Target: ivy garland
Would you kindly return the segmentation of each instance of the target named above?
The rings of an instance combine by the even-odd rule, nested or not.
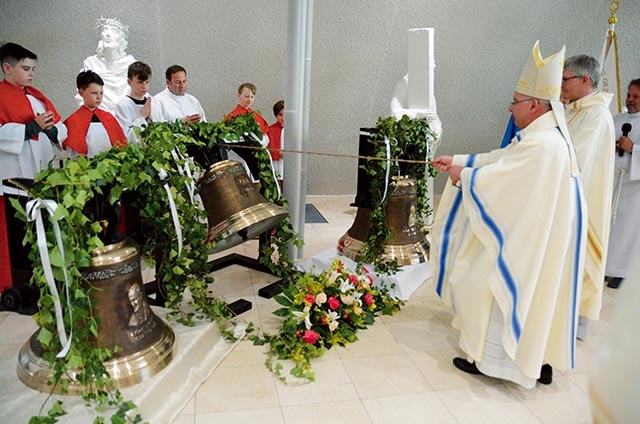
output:
[[[427,196],[426,175],[435,176],[436,171],[430,162],[426,171],[424,162],[427,158],[428,144],[436,139],[436,134],[430,129],[426,118],[410,118],[405,114],[399,121],[394,117],[384,118],[380,117],[377,122],[370,141],[373,146],[371,157],[387,158],[386,140],[389,140],[390,158],[415,161],[421,161],[421,163],[411,163],[394,161],[374,160],[368,161],[363,168],[372,177],[369,191],[373,207],[371,211],[371,222],[370,231],[360,263],[370,263],[375,265],[376,271],[383,274],[396,272],[398,268],[397,260],[381,260],[385,244],[390,237],[390,233],[386,225],[385,208],[388,202],[390,193],[383,199],[386,181],[387,166],[389,162],[390,170],[389,175],[405,175],[415,179],[417,191],[417,210],[424,212],[418,215],[420,226],[424,230],[424,219],[432,213],[427,202]]]
[[[115,423],[142,422],[140,415],[132,416],[127,412],[135,408],[134,402],[124,400],[120,392],[114,388],[104,363],[115,352],[97,345],[98,320],[94,316],[90,290],[84,285],[80,270],[89,266],[92,251],[105,245],[99,236],[105,230],[102,223],[92,221],[85,213],[85,206],[97,196],[105,196],[112,205],[119,200],[124,191],[135,191],[140,215],[145,231],[145,240],[140,250],[151,264],[156,260],[156,277],[162,286],[166,300],[165,307],[172,309],[168,317],[186,325],[194,325],[194,317],[204,317],[216,322],[227,339],[232,337],[232,315],[225,302],[208,296],[208,286],[213,282],[208,265],[208,251],[213,245],[202,246],[207,234],[206,212],[192,204],[187,187],[194,181],[178,171],[178,165],[185,166],[185,159],[177,163],[171,152],[180,152],[179,157],[187,157],[187,146],[212,147],[224,140],[252,139],[249,134],[261,135],[259,128],[251,116],[241,116],[231,120],[214,123],[185,124],[181,122],[149,124],[141,135],[142,143],[104,152],[91,159],[84,157],[66,161],[61,168],[48,167],[35,177],[34,186],[27,190],[33,198],[54,200],[58,205],[54,215],[48,219],[59,223],[65,255],[64,259],[57,251],[52,225],[47,226],[46,235],[54,278],[65,306],[63,268],[67,271],[72,320],[64,313],[65,328],[74,328],[71,349],[65,358],[55,358],[61,348],[58,338],[52,296],[48,289],[38,252],[35,228],[28,224],[25,242],[33,246],[30,257],[34,265],[33,282],[40,288],[39,311],[34,317],[39,327],[38,339],[44,351],[43,357],[51,366],[54,374],[48,383],[65,393],[70,382],[66,377],[69,370],[81,370],[77,378],[86,390],[81,396],[99,412],[107,408],[115,409],[110,421]],[[289,243],[303,244],[286,219],[277,226],[270,244],[262,245],[261,260],[277,275],[287,277],[293,270],[291,261],[282,249]],[[255,140],[255,154],[259,161],[262,192],[269,201],[277,201],[276,181],[271,172],[268,152]],[[169,186],[176,207],[183,236],[183,248],[180,254],[164,183]],[[32,417],[29,423],[55,423],[64,412],[61,401],[55,401],[46,415]],[[26,212],[17,200],[12,199],[12,204],[26,221]],[[193,296],[186,311],[182,306],[186,289]],[[98,415],[93,423],[104,423],[104,418]],[[189,162],[196,172],[202,171],[196,164]],[[283,197],[279,202],[287,207]]]

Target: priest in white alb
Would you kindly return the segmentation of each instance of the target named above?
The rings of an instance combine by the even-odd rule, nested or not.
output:
[[[562,82],[562,95],[566,102],[566,120],[579,162],[588,212],[588,229],[584,279],[581,298],[578,338],[584,340],[586,336],[588,319],[596,320],[600,318],[610,226],[615,154],[614,125],[609,106],[613,94],[597,92],[600,79],[600,63],[594,58],[587,55],[574,55],[565,60]]]
[[[586,210],[576,157],[567,128],[562,105],[559,101],[565,48],[543,60],[537,42],[518,81],[509,110],[520,130],[509,146],[485,154],[441,156],[434,160],[434,166],[449,173],[451,184],[446,184],[435,220],[431,254],[432,276],[438,295],[454,309],[453,325],[460,330],[459,344],[467,358],[454,358],[454,365],[463,371],[512,381],[526,388],[533,388],[537,380],[545,385],[552,382],[552,366],[566,371],[574,367],[577,320],[583,269],[587,222]]]

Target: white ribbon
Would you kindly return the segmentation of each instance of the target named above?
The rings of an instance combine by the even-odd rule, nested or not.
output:
[[[386,135],[384,139],[386,150],[386,166],[385,185],[384,192],[380,203],[383,204],[387,195],[389,183],[391,163],[390,162],[391,157],[390,146],[390,141]]]
[[[183,244],[182,239],[182,234],[181,227],[179,221],[177,209],[168,183],[165,183],[163,186],[167,194],[169,202],[172,218],[178,241],[178,257],[181,253]],[[168,174],[164,169],[160,168],[158,171],[158,175],[162,181],[168,178]]]
[[[29,197],[29,193],[23,190],[7,186],[0,183],[0,196],[4,195],[2,194],[7,194],[16,196]]]
[[[176,163],[177,168],[180,175],[187,175],[189,178],[189,182],[185,181],[185,184],[190,197],[191,203],[194,204],[194,196],[196,188],[193,176],[189,164],[189,160],[182,155],[178,150],[174,148],[171,153]],[[184,167],[180,164],[183,163]]]
[[[272,174],[276,183],[275,185],[277,190],[278,195],[276,200],[279,200],[281,197],[281,193],[280,186],[277,181],[279,181],[278,180],[273,162],[271,156],[270,152],[268,152],[269,154],[270,167],[272,172]],[[250,135],[264,147],[265,147],[262,142],[257,136],[255,133],[251,132]]]
[[[35,199],[27,202],[27,211],[28,221],[36,221],[37,241],[45,278],[52,296],[53,300],[56,319],[56,326],[60,342],[63,347],[61,351],[55,357],[62,358],[66,356],[70,349],[71,345],[73,329],[71,327],[68,336],[65,328],[61,304],[50,261],[41,209],[44,209],[53,217],[58,206],[58,204],[52,200],[42,199]],[[72,321],[72,311],[69,294],[69,282],[66,267],[66,263],[60,229],[57,221],[52,220],[56,240],[63,265],[63,271],[70,324]]]
[[[624,176],[628,171],[623,168],[618,168],[618,181],[616,186],[616,190],[614,194],[613,200],[612,211],[611,224],[613,225],[615,223],[617,215],[617,211],[619,204],[622,186],[622,181]]]

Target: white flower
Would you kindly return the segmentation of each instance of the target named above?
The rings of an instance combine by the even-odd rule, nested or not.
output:
[[[326,293],[322,292],[318,294],[317,293],[315,300],[316,303],[319,307],[327,301],[327,297]]]
[[[338,326],[339,315],[336,311],[331,311],[326,314],[328,323],[328,326],[329,330],[333,332]]]
[[[328,319],[329,322],[335,321],[339,319],[339,314],[335,311],[328,311],[326,315]]]
[[[340,290],[342,293],[346,293],[348,291],[353,289],[354,288],[353,286],[348,279],[343,281],[342,281],[340,286]]]
[[[349,295],[341,295],[340,298],[342,302],[346,305],[351,305],[354,301],[353,296]]]
[[[310,306],[305,306],[305,307],[302,312],[298,311],[292,311],[293,315],[298,318],[298,323],[300,323],[304,321],[305,325],[305,327],[307,330],[311,329],[312,325],[310,319]]]
[[[334,285],[337,279],[341,274],[334,270],[329,274],[327,278],[327,283],[328,281],[329,285]]]
[[[362,287],[366,288],[371,286],[372,282],[372,279],[367,275],[363,276],[360,276],[359,280],[362,286]]]

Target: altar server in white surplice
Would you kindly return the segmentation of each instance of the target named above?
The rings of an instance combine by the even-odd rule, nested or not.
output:
[[[611,206],[613,187],[615,144],[614,137],[615,133],[613,119],[609,110],[612,94],[597,92],[600,76],[600,64],[595,58],[585,55],[576,55],[565,60],[562,82],[562,95],[567,101],[565,115],[580,167],[588,213],[588,230],[584,277],[580,307],[580,322],[578,338],[585,338],[588,319],[599,319],[602,305],[602,293],[604,282],[611,216]]]
[[[171,65],[165,72],[167,86],[165,90],[157,94],[153,98],[153,105],[151,113],[152,120],[156,122],[173,122],[177,120],[181,120],[186,123],[206,122],[205,112],[197,98],[187,93],[187,76],[185,68],[179,65]]]
[[[530,389],[538,382],[551,384],[552,366],[565,370],[574,367],[577,320],[583,269],[587,222],[586,210],[576,157],[566,126],[563,107],[559,100],[565,48],[543,60],[537,42],[518,81],[509,110],[520,130],[509,146],[485,154],[441,156],[433,161],[438,170],[449,172],[452,184],[447,184],[435,217],[431,261],[437,294],[454,309],[453,325],[460,330],[459,345],[468,358],[454,358],[454,365],[463,371],[509,380]]]
[[[633,265],[640,260],[640,226],[637,221],[640,214],[640,78],[632,80],[628,87],[626,102],[627,112],[616,115],[614,121],[618,153],[615,157],[615,170],[613,215],[615,219],[612,225],[609,243],[609,253],[606,266],[606,275],[612,279],[607,286],[617,288],[622,280],[627,277]]]

